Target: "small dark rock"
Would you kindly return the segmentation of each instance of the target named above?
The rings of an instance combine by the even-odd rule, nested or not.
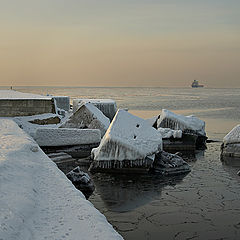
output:
[[[79,166],[78,166],[68,173],[66,175],[68,178],[74,185],[74,186],[84,194],[87,199],[92,193],[95,189],[95,187],[92,180],[91,179],[88,174],[82,171],[81,170]]]

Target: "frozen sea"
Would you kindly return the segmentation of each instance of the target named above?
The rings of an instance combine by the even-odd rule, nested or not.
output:
[[[97,189],[89,199],[107,218],[110,222],[125,239],[240,239],[240,177],[236,174],[240,167],[240,163],[234,162],[224,165],[220,160],[220,142],[207,143],[207,150],[197,152],[196,157],[189,162],[193,170],[187,175],[168,179],[155,176],[141,176],[96,174],[92,176]],[[115,99],[119,108],[128,108],[130,112],[144,118],[150,118],[160,113],[163,108],[185,115],[195,115],[206,122],[206,131],[209,139],[221,141],[224,136],[236,125],[240,123],[240,89],[229,89],[201,88],[197,89],[187,88],[126,88],[64,87],[14,87],[15,90],[46,95],[65,95],[71,98],[108,98]]]

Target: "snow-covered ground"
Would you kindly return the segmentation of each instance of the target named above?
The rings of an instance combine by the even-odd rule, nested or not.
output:
[[[81,192],[74,188],[72,184],[50,159],[44,154],[34,140],[18,127],[16,123],[9,119],[0,119],[0,218],[0,239],[9,240],[15,239],[20,240],[49,239],[54,239],[58,240],[63,239],[73,240],[80,239],[123,239],[107,221],[105,217],[98,211],[93,206],[89,201],[87,201]]]
[[[51,96],[47,96],[34,94],[28,93],[24,93],[13,90],[0,90],[0,99],[52,99],[52,97]]]

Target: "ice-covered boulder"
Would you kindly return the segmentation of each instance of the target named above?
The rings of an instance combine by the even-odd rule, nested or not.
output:
[[[92,129],[99,129],[101,132],[101,136],[103,136],[108,128],[110,124],[110,120],[96,107],[93,104],[89,103],[82,103],[77,110],[77,111],[72,114],[67,121],[63,123],[60,127],[61,128],[78,128],[83,129],[87,128]]]
[[[175,130],[182,130],[183,133],[192,133],[203,136],[206,136],[205,129],[205,122],[201,120],[194,116],[185,116],[176,114],[168,110],[164,109],[163,109],[159,119],[158,120],[157,124],[157,128],[169,128]]]
[[[240,158],[240,125],[236,125],[223,139],[222,150],[221,155],[224,156],[231,157],[235,157]]]
[[[117,111],[117,108],[116,101],[115,101],[111,99],[74,99],[73,102],[73,112],[77,111],[77,110],[82,103],[91,103],[101,111],[103,112],[103,114],[111,120],[113,119]]]
[[[100,143],[101,139],[101,137],[100,130],[96,129],[88,129],[58,128],[40,128],[36,131],[34,139],[41,146],[72,146],[76,145]]]
[[[161,151],[155,155],[155,159],[153,164],[153,168],[151,170],[154,172],[160,173],[162,175],[167,176],[183,174],[190,172],[190,167],[179,155],[175,154],[168,153],[164,151]]]
[[[169,128],[158,128],[157,130],[162,134],[162,138],[182,138],[182,130],[173,130]]]
[[[154,158],[154,154],[162,150],[162,138],[160,132],[159,132],[148,124],[145,120],[131,114],[125,111],[120,109],[116,114],[106,133],[101,141],[99,147],[92,150],[92,156],[94,160],[90,167],[90,170],[95,171],[105,168],[149,168],[152,164]]]
[[[88,174],[82,171],[81,170],[79,166],[78,166],[66,174],[66,175],[70,181],[74,184],[74,186],[82,192],[83,192],[86,197],[89,197],[92,193],[94,191],[95,187],[92,180],[91,179]]]

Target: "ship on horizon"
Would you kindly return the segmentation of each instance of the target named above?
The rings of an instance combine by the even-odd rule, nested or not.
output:
[[[193,81],[191,86],[193,87],[191,88],[199,88],[200,86],[200,88],[205,86],[200,84],[199,84],[198,80],[195,80]]]

